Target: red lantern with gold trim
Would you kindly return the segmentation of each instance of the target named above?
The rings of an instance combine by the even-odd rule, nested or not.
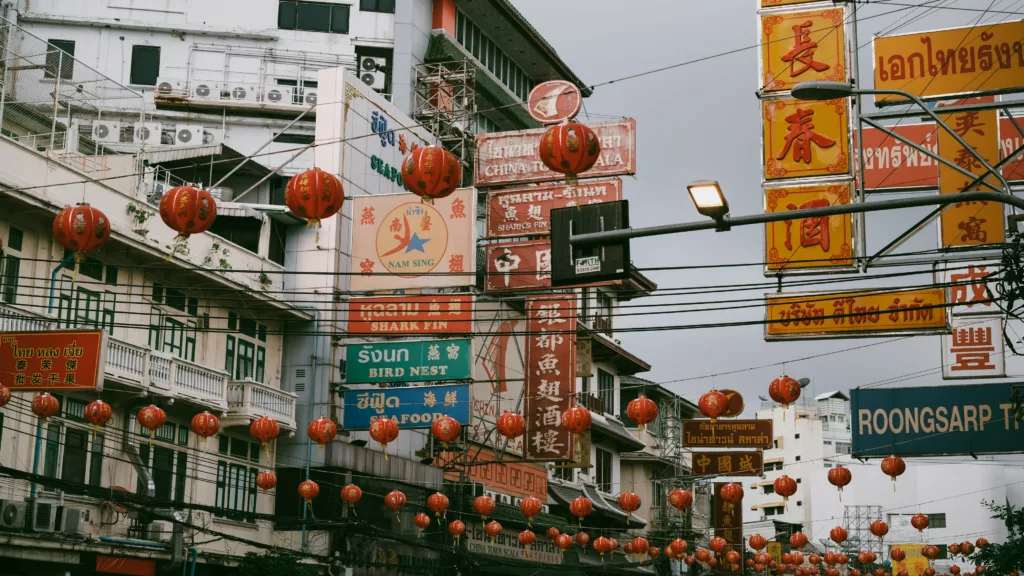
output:
[[[273,441],[279,435],[280,429],[278,422],[274,419],[267,416],[262,416],[253,421],[250,426],[250,433],[252,437],[261,442],[261,446],[266,449],[268,460],[270,459],[269,442]]]
[[[85,420],[93,424],[94,428],[98,429],[111,419],[112,415],[112,410],[109,404],[98,399],[89,403],[85,408],[83,416]]]
[[[552,541],[557,541],[560,535],[561,535],[558,529],[554,527],[547,528],[546,534],[547,538]]]
[[[681,538],[677,538],[671,542],[669,546],[674,554],[678,556],[684,555],[688,549],[688,542]]]
[[[567,534],[561,534],[555,538],[555,542],[556,546],[560,549],[563,557],[566,550],[572,547],[573,540],[571,536]]]
[[[288,208],[299,217],[307,220],[307,228],[320,228],[322,219],[328,218],[338,213],[342,206],[345,198],[342,182],[337,176],[314,167],[291,178],[286,186],[284,200]]]
[[[848,563],[849,559],[846,553],[840,553],[837,560],[840,565],[844,565],[844,566]],[[844,533],[845,535],[845,531],[844,529]],[[845,536],[844,534],[844,538],[845,540]]]
[[[704,549],[700,549],[695,552],[694,556],[696,560],[700,562],[705,564],[709,564],[714,559],[710,551]]]
[[[893,548],[890,552],[890,557],[892,561],[899,562],[905,560],[906,556],[906,552],[900,548]]]
[[[589,535],[584,532],[580,532],[575,535],[575,539],[576,543],[580,545],[581,547],[585,549],[590,540]]]
[[[12,393],[10,388],[1,384],[0,385],[0,408],[6,405],[11,401]]]
[[[796,379],[783,375],[773,380],[769,386],[769,394],[772,399],[786,408],[800,397],[801,391],[800,383]]]
[[[681,518],[683,515],[683,510],[691,508],[693,504],[693,495],[689,490],[675,489],[669,493],[668,497],[670,505],[677,509]]]
[[[536,537],[535,533],[528,529],[521,531],[518,537],[519,542],[523,547],[529,548],[536,541]]]
[[[523,435],[525,428],[525,420],[521,414],[505,410],[498,418],[496,425],[498,431],[504,438],[513,439]]]
[[[190,423],[190,428],[202,441],[204,450],[205,450],[207,439],[216,434],[219,430],[219,419],[213,414],[208,411],[204,411],[194,416]]]
[[[978,550],[985,548],[989,543],[989,542],[986,538],[982,537],[976,540],[976,546]]]
[[[808,562],[813,565],[816,566],[822,562],[822,557],[814,553],[811,553],[808,558]]]
[[[840,545],[847,540],[848,536],[846,529],[840,526],[837,526],[830,531],[830,539],[838,545]]]
[[[309,437],[313,442],[317,443],[318,447],[322,450],[325,444],[329,442],[335,438],[337,433],[337,427],[334,422],[324,417],[319,417],[311,422],[307,428],[307,433]]]
[[[519,507],[522,514],[527,517],[528,522],[528,526],[532,525],[532,519],[542,511],[542,502],[538,498],[531,496],[525,498],[520,502]]]
[[[190,235],[205,232],[213,225],[217,215],[216,202],[209,192],[190,186],[177,186],[164,193],[160,201],[159,211],[162,219],[166,225],[179,233],[172,249],[171,256],[185,243]]]
[[[837,487],[840,497],[840,502],[842,499],[842,494],[843,488],[851,482],[852,478],[852,474],[849,469],[841,465],[837,465],[830,469],[827,475],[829,483]]]
[[[264,470],[257,475],[256,484],[265,494],[276,486],[277,482],[276,474],[272,471]]]
[[[889,530],[887,523],[881,520],[877,520],[872,522],[869,528],[872,534],[879,538],[879,540],[882,540]]]
[[[734,564],[738,563],[741,559],[740,554],[735,550],[728,550],[725,554],[725,558],[726,562],[730,564]]]
[[[721,487],[720,495],[724,503],[723,507],[726,513],[731,513],[735,507],[737,505],[741,504],[744,495],[744,491],[741,485],[737,483],[728,483]]]
[[[342,488],[340,495],[341,499],[348,504],[348,508],[352,511],[353,515],[358,515],[355,508],[355,504],[361,500],[362,496],[362,492],[360,488],[352,483]]]
[[[911,519],[911,525],[920,532],[927,528],[929,524],[929,518],[923,514],[919,513],[914,515]]]
[[[298,487],[298,493],[305,501],[308,506],[311,506],[311,501],[319,495],[320,488],[316,482],[311,480],[304,480]]]
[[[404,186],[411,192],[428,202],[449,196],[460,186],[462,178],[462,168],[457,157],[440,146],[421,146],[409,153],[402,162],[401,169]]]
[[[609,539],[603,536],[600,536],[594,540],[593,546],[594,550],[598,552],[601,557],[603,562],[603,555],[611,550],[611,544]]]
[[[398,517],[399,511],[407,504],[407,498],[405,494],[398,490],[394,490],[385,495],[384,503],[387,508],[395,512],[396,518]]]
[[[725,394],[716,390],[712,390],[702,395],[699,400],[698,406],[702,413],[710,418],[712,424],[716,423],[717,417],[726,410],[728,404],[728,400]]]
[[[561,422],[564,427],[576,434],[582,434],[590,429],[592,422],[592,417],[590,411],[583,406],[575,405],[563,412]]]
[[[641,507],[641,499],[636,493],[629,491],[621,493],[618,497],[617,501],[621,509],[627,513],[627,526],[629,525],[631,514]]]
[[[423,513],[419,513],[414,516],[413,523],[421,532],[430,526],[431,520],[427,514]]]
[[[784,502],[788,502],[788,498],[793,495],[794,495],[797,490],[797,485],[796,481],[787,475],[784,475],[774,480],[773,485],[775,492],[783,497]]]
[[[569,510],[572,515],[577,517],[579,521],[579,525],[582,526],[582,521],[584,517],[592,513],[593,509],[593,505],[589,498],[582,496],[580,496],[571,501],[569,506]]]
[[[437,492],[428,497],[427,502],[427,507],[433,512],[438,519],[438,523],[440,524],[440,518],[442,513],[446,512],[450,503],[448,497],[444,494],[440,492]]]
[[[487,516],[493,513],[496,507],[496,504],[494,500],[491,496],[485,494],[475,498],[473,502],[473,507],[476,512],[481,515],[481,520],[486,521]]]
[[[466,528],[464,523],[459,520],[454,520],[449,523],[447,529],[449,533],[453,536],[453,540],[456,546],[458,544],[459,538],[465,531]]]
[[[639,428],[642,431],[646,425],[652,422],[657,418],[658,412],[658,408],[656,403],[641,393],[638,397],[630,401],[627,406],[627,415]]]
[[[86,254],[95,252],[101,249],[108,239],[111,231],[110,222],[103,212],[87,203],[81,203],[73,207],[69,206],[62,209],[56,216],[52,225],[52,233],[56,241],[65,248],[75,253],[75,277],[77,278],[78,263],[84,259]]]
[[[555,172],[565,174],[567,185],[575,185],[578,181],[578,175],[592,168],[600,157],[601,149],[600,141],[592,129],[583,124],[574,122],[569,122],[548,128],[541,138],[539,153],[541,161],[551,170]]]
[[[931,545],[926,545],[921,550],[921,555],[930,560],[935,560],[941,554],[940,550],[937,546]]]
[[[399,434],[399,428],[397,422],[393,419],[383,416],[371,422],[369,432],[371,438],[380,443],[386,460],[387,460],[387,444],[395,440]]]
[[[804,533],[800,532],[796,532],[791,535],[789,540],[792,547],[798,549],[803,547],[807,545],[808,541],[808,537]]]
[[[157,429],[161,428],[165,424],[167,417],[165,411],[157,406],[152,404],[139,410],[137,417],[139,424],[150,432],[150,443],[151,443]]]
[[[441,442],[443,449],[447,449],[450,442],[460,437],[461,433],[461,426],[456,419],[446,415],[444,415],[434,421],[431,426],[431,431],[434,437]]]
[[[492,543],[496,542],[496,537],[503,531],[503,527],[499,522],[492,520],[491,522],[487,523],[485,527],[485,532],[492,538]]]
[[[973,554],[974,550],[974,544],[968,541],[963,541],[959,547],[961,555],[965,557]]]
[[[957,565],[953,565],[949,567],[949,572],[954,576],[958,576],[961,572],[961,568]]]
[[[648,550],[648,555],[651,559],[655,559],[659,557],[661,554],[661,550],[657,547],[652,546]]]
[[[647,540],[641,537],[638,537],[633,539],[631,543],[633,552],[641,556],[647,553],[650,548],[649,543]]]
[[[798,566],[803,564],[804,560],[804,556],[802,552],[798,551],[792,551],[791,556],[792,564]]]
[[[748,543],[751,549],[758,551],[763,550],[767,545],[767,539],[758,533],[753,535],[748,539]]]
[[[884,458],[880,465],[882,472],[891,477],[891,478],[894,483],[893,487],[895,491],[896,478],[904,473],[906,469],[906,464],[902,458],[895,456],[890,456],[885,458]]]

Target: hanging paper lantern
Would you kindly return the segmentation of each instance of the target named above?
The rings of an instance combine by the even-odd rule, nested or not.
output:
[[[464,523],[459,520],[454,520],[448,524],[447,530],[453,537],[454,544],[458,546],[458,541],[460,536],[464,533],[466,528]]]
[[[632,543],[633,542],[628,542],[624,547],[624,551],[627,556],[632,556],[634,553],[634,549]]]
[[[738,563],[741,559],[740,555],[737,551],[733,550],[728,550],[725,554],[725,558],[726,562],[730,564],[734,564]]]
[[[603,554],[611,550],[611,544],[608,538],[600,536],[594,540],[593,545],[594,550],[598,552],[603,561]]]
[[[446,197],[453,193],[461,184],[462,176],[462,168],[457,157],[440,146],[421,146],[410,152],[403,161],[401,167],[402,177],[404,185],[409,191],[427,201]]]
[[[311,480],[304,480],[298,487],[298,493],[305,501],[310,506],[312,499],[318,496],[320,489],[318,484]]]
[[[562,413],[561,425],[577,435],[584,433],[590,429],[592,422],[592,416],[589,410],[582,406],[574,405]]]
[[[518,413],[512,412],[505,410],[498,418],[496,425],[498,431],[504,438],[513,439],[523,435],[525,428],[525,421],[522,415]]]
[[[165,424],[167,417],[165,411],[157,406],[152,404],[139,410],[137,418],[141,426],[149,430],[151,441],[157,429],[161,428]]]
[[[825,576],[839,576],[840,573],[838,569],[834,568],[830,568],[825,570]]]
[[[443,449],[447,449],[450,442],[460,437],[461,433],[461,426],[456,419],[446,415],[444,415],[434,421],[431,426],[431,432],[436,439],[441,442]]]
[[[448,508],[450,503],[448,497],[444,494],[440,492],[437,492],[428,497],[427,502],[427,507],[438,517],[438,521],[440,524],[440,517]]]
[[[110,222],[102,211],[92,207],[87,203],[81,203],[73,207],[69,206],[62,209],[56,216],[52,225],[52,233],[56,241],[65,248],[75,253],[75,269],[77,278],[78,263],[84,260],[86,254],[95,252],[101,249],[109,238],[110,232]]]
[[[671,542],[669,546],[670,548],[676,556],[680,556],[685,554],[688,549],[688,542],[681,538],[677,538]]]
[[[871,558],[870,554],[866,551],[861,551],[857,556],[858,562],[862,565],[867,565],[871,563]]]
[[[557,528],[553,527],[549,527],[546,532],[546,536],[549,540],[553,541],[557,541],[557,540],[561,534]]]
[[[752,568],[755,564],[754,559],[752,558],[747,558],[744,564],[749,568]]]
[[[587,497],[581,496],[571,501],[569,507],[570,513],[578,518],[580,526],[582,526],[582,521],[584,517],[592,513],[593,509],[592,503]]]
[[[801,389],[799,382],[795,379],[784,375],[773,380],[769,386],[769,394],[774,401],[782,405],[783,408],[787,408],[789,404],[794,402],[800,397]]]
[[[686,556],[684,560],[684,561],[688,566],[692,566],[695,563],[696,559],[694,556]]]
[[[398,518],[399,512],[407,503],[407,498],[404,493],[396,489],[390,492],[385,496],[384,503],[387,508],[395,512],[396,519]]]
[[[380,443],[386,460],[387,460],[387,444],[393,441],[398,437],[399,431],[397,422],[393,419],[384,416],[371,422],[369,431],[371,438]]]
[[[0,408],[6,405],[10,402],[12,395],[10,388],[1,384],[0,385]]]
[[[980,565],[975,568],[974,574],[978,576],[982,576],[986,572],[986,568],[984,565]]]
[[[492,543],[496,542],[496,537],[502,532],[503,528],[499,522],[492,520],[491,522],[487,523],[485,527],[485,531],[492,539]]]
[[[203,412],[195,415],[192,419],[190,425],[192,432],[202,439],[203,445],[205,450],[205,444],[208,438],[216,434],[219,430],[219,419],[213,414],[208,411]]]
[[[85,408],[83,416],[85,420],[93,424],[96,429],[102,426],[112,418],[112,410],[110,405],[98,399],[89,403]]]
[[[702,395],[699,400],[698,406],[702,413],[710,418],[712,425],[716,422],[718,416],[726,410],[728,402],[727,397],[722,393],[716,390],[712,390]]]
[[[259,473],[256,478],[256,485],[265,493],[276,486],[277,482],[276,474],[273,471],[265,470]]]
[[[960,544],[959,549],[960,547],[960,552],[964,557],[969,556],[974,553],[974,544],[968,541],[965,541]]]
[[[307,228],[321,228],[321,220],[332,216],[339,212],[345,199],[342,181],[334,175],[314,167],[291,178],[286,186],[284,200],[288,208],[299,217],[307,220]]]
[[[841,526],[837,526],[830,531],[830,539],[838,545],[842,544],[848,538],[848,534],[846,530]]]
[[[838,554],[834,552],[830,551],[825,553],[823,560],[825,564],[830,566],[834,565],[838,563]]]
[[[653,546],[648,549],[647,553],[650,558],[653,559],[658,558],[661,554],[661,550],[657,547],[653,547]]]
[[[751,549],[758,551],[763,550],[767,545],[767,539],[758,533],[753,535],[748,539],[748,543]]]
[[[849,560],[848,556],[844,553],[840,553],[839,555],[838,553],[838,563],[841,565],[845,565],[847,564]],[[845,529],[843,532],[843,539],[845,540],[846,538],[845,533]]]
[[[573,540],[571,536],[567,534],[561,534],[555,539],[555,543],[561,551],[563,556],[566,550],[572,547]]]
[[[979,550],[984,548],[989,543],[987,539],[983,537],[976,539],[976,546]]]
[[[521,531],[518,537],[519,543],[524,547],[528,548],[536,541],[536,537],[535,533],[528,529]]]
[[[528,525],[532,525],[532,519],[541,512],[542,507],[542,503],[537,497],[530,496],[522,500],[519,505],[521,513],[528,518]]]
[[[926,545],[921,550],[921,555],[930,560],[935,560],[940,555],[940,551],[938,547],[933,545]]]
[[[890,552],[890,558],[894,561],[898,562],[902,561],[906,558],[906,554],[904,550],[900,548],[893,548]]]
[[[758,552],[754,557],[755,563],[764,564],[769,564],[772,560],[771,555],[766,552]]]
[[[705,549],[700,549],[695,552],[694,556],[696,560],[705,564],[709,564],[714,559],[709,551]]]
[[[816,566],[821,563],[822,559],[819,555],[813,553],[811,554],[810,554],[808,558],[808,562],[813,565]]]
[[[804,563],[804,557],[803,552],[795,551],[791,553],[792,564],[799,566]]]
[[[927,516],[923,514],[919,513],[911,517],[911,525],[915,528],[920,532],[927,528],[929,524],[929,520]]]
[[[592,129],[580,123],[570,122],[549,127],[541,138],[540,149],[539,149],[541,161],[551,170],[566,175],[566,185],[576,185],[578,181],[578,175],[592,168],[600,157],[601,147],[600,141]]]
[[[958,576],[961,572],[961,568],[957,565],[953,565],[949,567],[949,572],[954,576]]]
[[[909,576],[909,572],[905,569],[902,569],[897,572],[897,576]],[[957,566],[958,570],[954,573],[951,567],[951,573],[952,573],[956,576],[959,572],[959,568]]]
[[[642,431],[646,425],[652,422],[657,418],[658,410],[657,404],[648,398],[641,392],[638,397],[629,402],[627,406],[627,415],[639,428]]]
[[[789,497],[795,494],[797,490],[797,485],[796,481],[787,475],[783,475],[775,480],[773,484],[775,492],[783,497],[784,502],[787,502]]]
[[[614,538],[609,538],[611,551],[615,551],[619,548],[619,544],[618,541]]]
[[[414,516],[413,523],[421,532],[430,526],[431,522],[430,518],[427,514],[423,513],[419,513]]]
[[[681,518],[683,515],[683,510],[690,508],[693,504],[693,495],[689,490],[675,489],[668,496],[670,505],[678,510]]]
[[[959,554],[960,550],[960,545],[956,543],[952,543],[947,546],[948,553],[951,555],[955,555]]]
[[[493,513],[496,507],[496,504],[493,498],[487,495],[482,495],[475,498],[473,502],[473,507],[475,511],[481,515],[481,520],[486,521],[487,516]]]
[[[322,449],[324,445],[334,439],[337,433],[337,427],[332,421],[324,417],[319,417],[311,422],[307,429],[307,433],[310,439],[317,444]]]
[[[580,532],[575,535],[575,539],[576,543],[580,545],[581,547],[585,549],[590,540],[589,535],[584,532]]]
[[[160,201],[159,211],[162,219],[167,226],[179,233],[174,241],[171,256],[186,243],[189,236],[207,231],[213,224],[216,218],[216,200],[205,190],[201,190],[191,186],[177,186],[164,193]]]
[[[758,573],[762,573],[766,571],[767,567],[766,564],[759,563],[755,563],[753,566],[753,570]]]
[[[886,571],[882,568],[876,568],[874,572],[874,576],[886,576]]]
[[[265,416],[263,416],[253,421],[250,426],[250,433],[252,437],[261,442],[261,446],[266,449],[268,458],[270,458],[269,443],[279,435],[280,429],[279,425],[275,419]]]
[[[650,548],[649,544],[647,540],[641,537],[638,537],[633,539],[631,543],[633,552],[634,553],[642,556],[648,552]]]
[[[715,552],[720,554],[723,553],[727,545],[727,541],[722,537],[716,537],[718,536],[712,538],[709,542],[709,547]]]
[[[808,537],[804,533],[800,532],[796,532],[790,536],[789,540],[792,547],[798,549],[804,547],[808,542]]]
[[[934,568],[928,567],[921,573],[925,576],[935,576],[936,572]]]
[[[857,569],[852,569],[848,571],[847,575],[850,576],[862,576],[862,573]]]
[[[721,488],[720,495],[724,503],[724,508],[727,513],[729,513],[738,505],[742,502],[744,491],[741,485],[737,483],[727,483]]]
[[[641,507],[641,499],[636,493],[628,491],[620,494],[617,499],[620,508],[627,513],[627,526],[629,525],[631,514]]]
[[[840,499],[841,501],[843,488],[849,484],[852,479],[852,475],[849,469],[841,465],[837,465],[829,470],[827,477],[829,482],[833,485],[837,487],[840,494]]]
[[[883,520],[877,520],[872,522],[869,528],[872,534],[879,538],[880,540],[888,533],[889,529],[888,525]]]
[[[897,477],[903,474],[906,469],[906,464],[902,458],[895,456],[890,456],[882,460],[881,469],[886,475],[890,476],[893,482],[895,483]]]
[[[362,492],[360,488],[353,484],[349,484],[342,488],[340,493],[341,499],[348,504],[348,508],[352,511],[355,516],[356,514],[355,504],[362,499]]]
[[[788,552],[781,554],[781,559],[784,565],[785,564],[792,564],[792,554]]]

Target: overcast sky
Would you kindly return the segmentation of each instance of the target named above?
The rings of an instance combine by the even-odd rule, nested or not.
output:
[[[586,84],[596,84],[669,65],[745,48],[732,54],[597,88],[585,106],[592,122],[622,116],[637,118],[638,174],[623,183],[633,226],[645,226],[700,219],[686,194],[685,183],[698,179],[720,180],[735,216],[763,211],[760,170],[760,110],[757,98],[758,24],[755,0],[512,0]],[[652,372],[639,375],[660,382],[686,380],[667,385],[694,402],[712,386],[712,373],[716,387],[738,389],[746,397],[748,410],[758,407],[757,395],[767,395],[768,383],[783,372],[781,364],[725,376],[728,371],[786,361],[786,374],[813,379],[808,396],[904,377],[897,385],[928,386],[941,385],[939,337],[914,337],[886,343],[874,338],[801,342],[765,343],[761,326],[620,334],[625,347],[653,365]],[[640,268],[762,262],[762,228],[744,226],[725,233],[701,232],[632,240],[633,261]],[[624,316],[617,320],[616,328],[762,320],[765,309],[759,307],[710,313],[667,313],[681,308],[623,308],[622,313],[657,312],[647,316]],[[758,265],[738,268],[645,272],[662,288],[768,283]],[[1010,0],[961,0],[937,3],[958,8],[932,11],[900,32],[971,26],[991,3],[994,11],[1022,12],[1021,3]],[[861,67],[870,86],[871,63],[870,38],[898,22],[922,15],[923,11],[880,1],[860,8]],[[906,211],[868,218],[868,247],[876,250],[923,215],[922,211]],[[758,297],[766,290],[698,296],[662,296],[637,300],[634,304],[674,303]],[[900,251],[936,248],[937,229],[932,225]],[[811,360],[794,361],[804,357],[869,345],[876,345]],[[1005,14],[986,14],[982,23],[1022,17]],[[921,275],[901,282],[924,283],[930,276]]]

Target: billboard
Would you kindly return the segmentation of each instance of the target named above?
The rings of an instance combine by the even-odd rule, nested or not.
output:
[[[350,384],[363,383],[419,382],[425,381],[471,379],[472,355],[470,338],[458,339],[384,342],[363,344],[348,344],[346,382]]]
[[[1024,36],[1024,20],[995,24],[877,37],[873,38],[874,88],[880,90],[900,90],[922,97],[949,96],[987,90],[1000,90],[1021,87],[1024,83],[1024,61],[1021,57],[1021,40]],[[887,95],[875,97],[880,101],[899,101],[904,99],[898,96]]]
[[[890,552],[887,556],[891,558],[891,550],[897,548],[902,549],[905,553],[905,558],[901,561],[892,560],[892,571],[898,574],[905,569],[908,576],[922,576],[929,567],[930,563],[928,559],[922,553],[923,548],[929,544],[922,543],[901,543],[899,544],[889,544]]]
[[[785,98],[762,101],[763,140],[765,180],[785,179],[818,176],[851,175],[849,124],[849,104],[847,99],[841,99],[813,102]]]
[[[715,452],[701,451],[693,451],[691,456],[692,472],[695,477],[727,476],[731,477],[742,476],[763,476],[763,458],[762,451],[757,451],[719,451]]]
[[[839,215],[789,220],[765,224],[765,259],[767,272],[775,272],[783,270],[853,268],[854,229],[852,215]],[[765,213],[773,213],[812,208],[850,204],[853,190],[852,182],[836,184],[825,184],[813,186],[797,186],[782,188],[769,188],[765,190]]]
[[[446,197],[427,204],[414,194],[395,194],[357,197],[352,200],[353,206],[352,253],[350,260],[350,289],[355,292],[399,289],[467,286],[475,284],[476,194],[473,188],[463,188]]]
[[[953,316],[951,323],[951,333],[941,336],[943,379],[1006,377],[1003,320],[1003,316]]]
[[[529,240],[527,241],[505,242],[490,244],[485,247],[486,265],[485,292],[506,292],[545,289],[551,287],[551,240]]]
[[[830,8],[797,12],[774,12],[761,14],[761,38],[762,92],[790,91],[795,84],[805,81],[847,81],[848,72],[845,62],[846,57],[844,8]]]
[[[766,294],[766,313],[765,340],[839,338],[899,333],[932,334],[948,331],[946,291],[943,287],[911,290],[896,290],[880,292],[818,293],[780,296],[776,293]]]
[[[773,425],[771,420],[756,419],[752,420],[728,420],[720,419],[713,425],[709,419],[692,419],[683,421],[683,433],[682,446],[689,448],[731,448],[735,447],[756,448],[772,448],[773,438]]]
[[[524,447],[524,460],[537,461],[561,461],[572,460],[575,446],[572,433],[561,425],[561,414],[572,405],[576,382],[575,371],[576,294],[548,295],[527,298],[526,305],[527,316],[525,410],[526,429]]]
[[[736,550],[742,553],[744,549],[742,510],[743,512],[742,497],[740,503],[733,503],[726,500],[722,497],[722,489],[728,484],[723,482],[715,482],[714,487],[714,508],[713,512],[714,518],[714,532],[716,537],[722,537],[727,541],[728,549]]]
[[[464,426],[470,423],[470,386],[466,384],[454,385],[396,388],[381,390],[348,390],[343,393],[343,427],[347,430],[368,430],[372,421],[384,416],[396,420],[400,429],[419,428],[429,428],[434,421],[445,415],[452,417]]]
[[[863,138],[864,153],[865,159],[863,164],[864,186],[867,191],[885,189],[901,190],[923,188],[934,188],[938,186],[938,161],[918,151],[884,131],[866,126],[860,133]],[[938,155],[938,142],[937,129],[934,123],[890,126],[891,131],[933,153]]]
[[[105,369],[106,349],[106,332],[102,330],[56,330],[33,332],[7,332],[0,334],[0,383],[10,388],[12,392],[70,390],[93,388],[102,388],[102,380]]]
[[[395,336],[425,334],[470,334],[473,330],[473,296],[466,294],[455,295],[441,294],[423,295],[406,295],[387,297],[353,297],[348,302],[348,336]]]
[[[549,184],[531,187],[489,192],[486,219],[487,236],[492,238],[550,234],[551,209],[622,200],[622,181],[618,179],[582,181],[577,187],[563,184]]]
[[[472,466],[460,467],[461,452],[439,452],[432,465],[438,468],[446,468],[445,475],[447,481],[458,482],[463,480],[462,475],[464,471],[467,475],[469,480],[483,484],[489,489],[522,498],[533,496],[545,501],[548,496],[548,480],[545,465],[516,462],[509,458],[498,461],[498,457],[494,450],[481,447],[474,447],[464,456],[465,460],[473,462]]]
[[[550,171],[540,160],[539,149],[541,138],[546,130],[542,129],[478,134],[475,143],[475,186],[484,187],[541,182],[552,182],[564,180],[564,175]],[[632,119],[588,124],[595,132],[601,143],[601,154],[595,166],[581,174],[579,178],[599,178],[636,174],[636,122]]]
[[[994,454],[1024,451],[1024,431],[1014,422],[1011,388],[1021,382],[993,384],[929,386],[925,387],[855,389],[851,391],[852,431],[852,448],[854,457],[961,455]]]
[[[474,338],[474,374],[472,415],[474,419],[466,437],[471,441],[501,448],[506,452],[522,456],[523,436],[506,441],[495,432],[496,419],[505,410],[518,412],[522,410],[525,365],[524,360],[526,341],[526,317],[501,301],[479,300],[477,307],[477,334]]]

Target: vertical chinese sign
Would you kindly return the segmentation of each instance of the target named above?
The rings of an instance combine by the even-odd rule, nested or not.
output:
[[[776,180],[819,176],[824,177],[851,177],[848,101],[844,99],[810,102],[787,98],[763,101],[763,134],[765,180]]]
[[[743,541],[742,518],[743,503],[731,503],[722,498],[722,489],[727,483],[715,482],[714,487],[714,533],[716,537],[722,537],[727,541],[729,549],[737,550],[742,553],[744,549]]]
[[[525,408],[526,428],[523,459],[531,461],[569,461],[573,459],[574,443],[573,434],[561,425],[561,414],[571,406],[575,388],[575,358],[576,302],[574,294],[537,296],[528,298],[526,305],[528,334],[526,340]]]
[[[848,81],[845,52],[844,12],[842,8],[829,8],[820,10],[795,12],[772,12],[761,15],[762,37],[762,80],[763,92],[789,91],[798,82],[817,80],[832,81]]]
[[[853,220],[852,215],[839,215],[789,220],[767,224],[765,228],[766,237],[765,242],[767,269],[773,271],[800,268],[823,268],[852,267],[853,247],[854,243]],[[772,213],[849,204],[853,187],[851,182],[843,184],[770,188],[766,190],[766,213]]]
[[[942,336],[941,341],[943,373],[943,379],[992,378],[1006,376],[1004,333],[1004,320],[995,301],[999,296],[999,279],[1002,268],[996,263],[949,264],[941,278],[949,284],[952,316],[951,332]]]

